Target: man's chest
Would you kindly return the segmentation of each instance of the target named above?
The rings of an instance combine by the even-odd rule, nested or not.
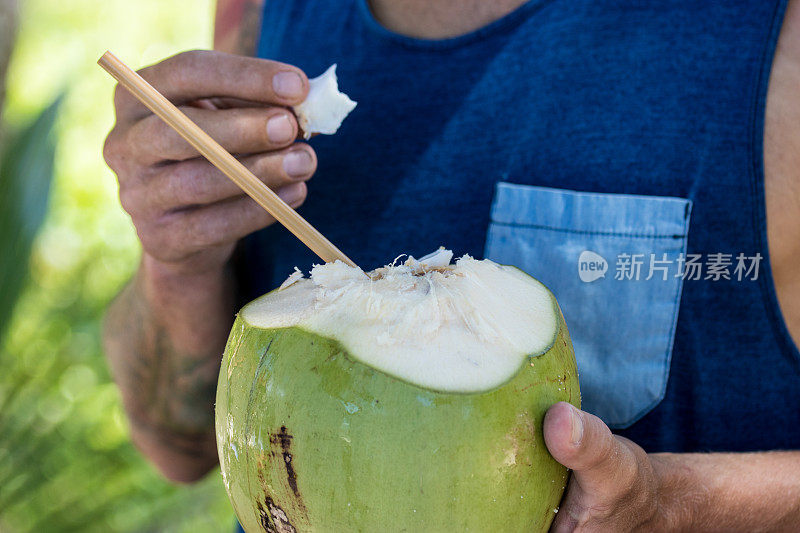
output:
[[[300,66],[313,75],[338,60],[340,84],[360,105],[337,136],[312,141],[320,163],[303,213],[343,245],[353,238],[353,249],[366,242],[375,255],[360,260],[369,265],[418,243],[421,253],[444,242],[460,251],[481,254],[496,181],[599,193],[690,198],[694,204],[689,242],[694,252],[754,253],[752,159],[754,83],[764,62],[764,51],[776,6],[757,2],[723,9],[712,4],[652,7],[641,12],[609,2],[583,4],[573,10],[548,9],[517,19],[517,25],[484,32],[480,40],[462,39],[443,46],[385,35],[362,21],[363,12],[326,20],[327,31],[321,34],[315,18],[296,9],[292,32],[281,28],[286,14],[279,3],[266,10],[264,20],[270,32],[261,42],[259,54]],[[783,158],[794,149],[778,123],[768,120],[767,186],[771,228],[792,223],[791,207],[777,206],[775,200],[787,202],[791,174],[775,170],[775,150]],[[782,295],[790,291],[786,266],[792,250],[770,233],[777,284]],[[790,89],[770,92],[770,111],[793,96]],[[415,223],[398,231],[398,220]],[[356,225],[360,220],[370,220],[366,230]],[[784,305],[788,323],[793,313]]]

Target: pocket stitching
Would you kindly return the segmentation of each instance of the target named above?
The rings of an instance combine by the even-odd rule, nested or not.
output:
[[[603,231],[577,230],[574,229],[535,224],[525,224],[501,222],[492,220],[491,223],[498,226],[541,229],[553,231],[590,235],[615,236],[630,238],[672,239],[685,239],[687,233],[681,234],[656,234],[619,232]]]

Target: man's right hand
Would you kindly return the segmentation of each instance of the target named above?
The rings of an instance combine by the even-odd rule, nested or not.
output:
[[[170,479],[187,482],[197,479],[217,463],[212,407],[222,353],[235,313],[236,282],[229,262],[237,240],[275,221],[171,129],[119,86],[114,94],[117,121],[103,148],[106,161],[118,176],[122,206],[131,216],[144,250],[138,272],[108,309],[104,330],[106,354],[130,421],[132,441]],[[306,198],[306,181],[316,169],[316,156],[308,144],[296,143],[298,124],[288,107],[302,102],[308,91],[308,79],[298,68],[276,62],[214,52],[183,53],[140,71],[146,79],[294,208]]]
[[[114,99],[117,120],[105,143],[104,157],[118,177],[120,201],[133,220],[145,254],[172,272],[190,274],[223,268],[239,238],[275,222],[269,215],[165,123],[141,104],[126,89],[117,86]],[[210,51],[192,51],[177,55],[140,71],[141,75],[293,207],[299,206],[306,197],[306,182],[316,169],[316,156],[309,145],[295,142],[299,127],[289,107],[303,101],[308,91],[308,81],[304,73],[295,67],[277,62]]]

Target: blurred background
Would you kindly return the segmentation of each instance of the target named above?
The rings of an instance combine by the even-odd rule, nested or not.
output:
[[[135,270],[139,252],[132,224],[118,205],[116,179],[101,159],[103,139],[113,124],[112,96],[114,81],[94,63],[109,48],[135,69],[185,49],[212,47],[213,0],[0,0],[0,72],[6,72],[0,131],[0,211],[0,531],[232,531],[235,521],[217,470],[193,486],[171,486],[132,448],[117,389],[111,382],[99,341],[104,308]]]

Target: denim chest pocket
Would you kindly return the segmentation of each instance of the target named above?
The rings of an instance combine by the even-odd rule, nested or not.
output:
[[[682,198],[582,192],[505,183],[497,184],[484,256],[499,263],[515,265],[544,283],[555,295],[562,309],[573,343],[579,371],[583,408],[597,415],[613,428],[627,428],[656,406],[665,395],[683,280],[682,261],[685,256],[691,201]]]

